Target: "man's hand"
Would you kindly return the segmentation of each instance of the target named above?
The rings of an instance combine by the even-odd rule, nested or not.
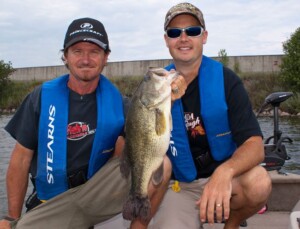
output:
[[[0,229],[11,229],[10,222],[4,219],[2,220],[0,220]]]
[[[171,96],[172,102],[173,102],[178,99],[179,99],[184,95],[187,88],[187,84],[183,76],[179,75],[172,83],[171,86],[172,92]]]
[[[200,199],[196,203],[200,209],[200,218],[201,222],[206,222],[206,219],[212,225],[215,221],[215,217],[218,223],[229,218],[230,208],[230,200],[232,192],[232,178],[227,174],[218,173],[217,169],[207,183],[204,188],[203,193]]]

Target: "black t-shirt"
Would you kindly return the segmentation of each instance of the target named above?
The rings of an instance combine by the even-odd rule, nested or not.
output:
[[[97,113],[96,92],[82,96],[73,91],[70,90],[69,101],[69,111],[67,133],[66,131],[67,139],[67,171],[68,175],[72,174],[79,170],[86,170],[88,166],[96,127]],[[36,175],[37,163],[38,133],[40,109],[40,95],[41,87],[39,86],[25,98],[23,102],[13,117],[5,128],[19,143],[25,147],[35,151],[31,165],[30,171],[33,177]]]
[[[222,161],[214,161],[211,155],[207,138],[205,131],[205,127],[202,120],[200,112],[200,96],[198,82],[198,77],[196,77],[189,85],[184,96],[182,98],[186,127],[188,134],[189,142],[191,150],[198,173],[198,178],[209,177],[218,165],[222,164]],[[223,69],[224,73],[224,79],[225,95],[228,108],[228,115],[230,127],[233,135],[233,139],[238,147],[251,136],[263,136],[256,118],[252,110],[252,107],[245,89],[241,81],[237,75],[225,66]]]

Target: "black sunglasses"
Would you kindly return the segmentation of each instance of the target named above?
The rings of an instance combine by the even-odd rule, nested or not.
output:
[[[184,32],[188,35],[186,36],[194,37],[201,36],[201,35],[204,30],[201,26],[190,26],[192,27],[180,28],[168,28],[166,31],[167,36],[170,38],[176,38],[180,37],[182,32]]]

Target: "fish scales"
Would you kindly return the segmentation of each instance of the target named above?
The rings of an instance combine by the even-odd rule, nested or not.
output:
[[[123,208],[123,217],[128,220],[132,220],[138,217],[145,221],[149,219],[151,210],[150,201],[148,195],[148,185],[151,179],[156,186],[162,181],[163,175],[163,159],[169,146],[171,126],[171,82],[177,76],[177,72],[170,73],[161,68],[151,68],[147,73],[140,85],[132,97],[131,104],[128,111],[125,127],[126,139],[121,166],[121,172],[126,177],[131,176],[131,188],[129,197]]]

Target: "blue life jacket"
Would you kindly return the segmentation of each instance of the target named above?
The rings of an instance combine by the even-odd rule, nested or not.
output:
[[[47,200],[67,190],[68,189],[67,172],[67,134],[69,103],[69,90],[67,86],[69,75],[65,75],[50,81],[46,82],[42,85],[41,96],[41,109],[39,126],[37,175],[35,181],[39,200]],[[92,177],[107,161],[111,156],[114,150],[115,143],[124,126],[124,122],[122,96],[112,83],[102,75],[100,75],[100,80],[96,90],[97,106],[97,126],[88,167],[88,178]]]
[[[236,149],[236,145],[233,141],[228,119],[228,109],[225,96],[223,68],[222,64],[207,57],[203,56],[201,65],[199,71],[198,79],[200,95],[201,113],[211,153],[215,161],[221,161],[230,157]],[[171,135],[170,146],[167,154],[172,162],[173,170],[176,180],[187,182],[191,182],[196,178],[197,174],[196,168],[192,157],[184,119],[184,113],[181,100],[176,100],[173,105],[172,109],[173,129]],[[173,63],[165,68],[168,70],[175,69],[175,65]]]

